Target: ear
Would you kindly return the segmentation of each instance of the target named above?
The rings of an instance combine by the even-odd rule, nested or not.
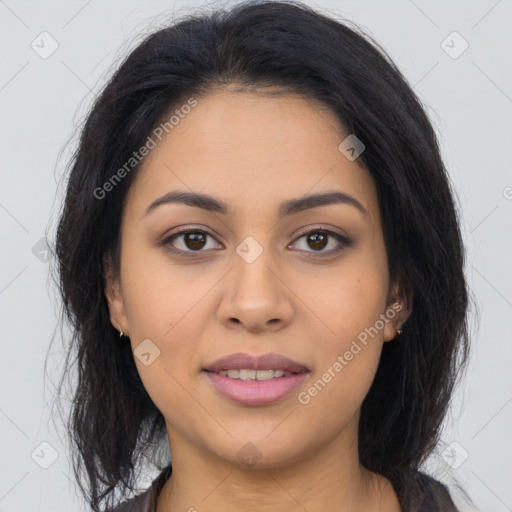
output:
[[[412,312],[412,304],[413,298],[412,293],[403,280],[397,279],[391,288],[388,297],[385,315],[387,319],[384,329],[384,341],[386,342],[395,339],[398,335],[398,331],[410,316]]]
[[[108,305],[110,318],[111,323],[116,330],[121,331],[128,337],[128,324],[127,317],[125,313],[124,301],[122,296],[119,275],[114,272],[111,265],[107,262],[105,269],[105,290],[104,290]]]

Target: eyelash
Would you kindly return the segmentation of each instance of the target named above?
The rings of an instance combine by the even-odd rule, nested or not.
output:
[[[323,228],[315,228],[301,234],[295,239],[294,243],[302,238],[314,233],[320,233],[336,239],[341,245],[339,248],[328,251],[305,251],[308,257],[314,258],[331,256],[340,252],[352,244],[352,240],[347,237]],[[185,228],[174,233],[159,243],[164,249],[174,254],[185,257],[196,257],[196,253],[207,252],[204,250],[192,250],[184,251],[173,247],[171,242],[178,237],[188,233],[196,233],[205,234],[210,237],[215,238],[210,232],[197,228]]]

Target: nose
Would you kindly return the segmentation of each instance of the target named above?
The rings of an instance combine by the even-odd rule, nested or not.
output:
[[[282,270],[274,264],[270,257],[265,256],[268,251],[264,251],[256,260],[249,263],[237,254],[234,258],[234,267],[226,277],[223,294],[218,310],[219,320],[231,329],[237,328],[252,332],[277,331],[288,325],[292,318],[294,310],[291,300],[293,293],[287,285],[287,279]]]

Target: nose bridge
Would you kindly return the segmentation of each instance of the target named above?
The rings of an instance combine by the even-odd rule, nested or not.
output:
[[[277,320],[284,321],[289,319],[292,312],[292,307],[287,298],[286,288],[277,276],[279,272],[275,257],[270,246],[265,242],[259,243],[254,237],[247,237],[236,247],[236,252],[233,256],[233,269],[230,273],[228,288],[222,299],[219,313],[223,321],[237,321],[252,330],[261,329],[271,321],[274,325]],[[268,241],[269,237],[264,238]]]
[[[269,237],[264,238],[260,236],[261,243],[252,236],[248,236],[237,246],[236,250],[234,276],[236,283],[236,291],[239,296],[243,296],[255,301],[259,300],[260,295],[266,300],[275,296],[276,287],[274,270],[275,264],[275,259],[269,241]]]

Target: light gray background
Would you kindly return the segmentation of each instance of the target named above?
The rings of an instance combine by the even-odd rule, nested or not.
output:
[[[0,272],[0,302],[2,338],[0,420],[0,511],[86,511],[67,476],[70,471],[62,430],[56,430],[50,418],[51,386],[44,392],[43,363],[56,324],[58,304],[48,276],[49,265],[39,244],[50,224],[49,237],[53,242],[53,229],[62,198],[64,167],[74,145],[60,153],[117,59],[137,42],[133,35],[151,31],[150,23],[163,21],[162,12],[184,12],[205,2],[53,1],[0,1],[0,33],[2,37],[0,88],[2,162],[1,167],[0,212],[2,244]],[[511,336],[512,298],[511,259],[512,198],[511,145],[512,125],[512,0],[488,1],[323,1],[305,2],[358,23],[386,49],[425,104],[439,135],[442,151],[455,186],[462,211],[464,236],[468,251],[467,275],[480,309],[479,327],[473,313],[473,350],[468,373],[456,395],[441,445],[426,467],[453,489],[455,479],[469,492],[479,510],[497,512],[512,511],[512,445],[509,438],[512,430]],[[30,47],[45,30],[58,42],[58,49],[45,60]],[[56,382],[62,356],[60,339],[55,344],[49,373]],[[467,50],[455,59],[444,50],[450,45],[452,54],[461,48],[461,41],[448,36],[455,30],[470,44]],[[52,448],[59,457],[46,470],[39,466],[52,462]],[[448,446],[455,447],[456,457],[451,459]],[[477,510],[461,505],[461,510]]]

